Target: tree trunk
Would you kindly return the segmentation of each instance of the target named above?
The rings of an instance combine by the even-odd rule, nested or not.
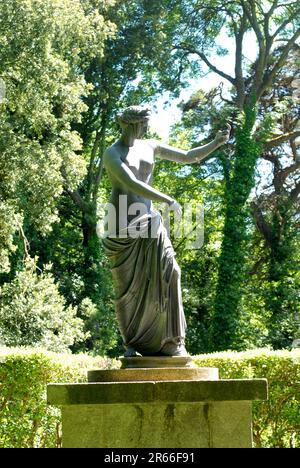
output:
[[[218,281],[215,300],[214,313],[210,333],[210,339],[212,350],[238,349],[237,334],[239,326],[240,304],[243,293],[243,286],[245,278],[245,260],[247,244],[247,223],[248,211],[246,205],[247,200],[255,182],[255,168],[259,153],[259,147],[252,137],[252,130],[255,122],[256,114],[255,105],[245,108],[243,122],[237,130],[236,137],[236,143],[235,162],[232,175],[227,181],[225,193],[225,200],[226,204],[222,246],[219,261]]]
[[[83,271],[84,275],[83,275],[85,286],[85,296],[93,299],[93,297],[97,296],[97,291],[99,287],[100,247],[100,241],[97,235],[96,228],[96,206],[92,206],[89,214],[83,213],[82,218],[83,246],[84,260]]]
[[[297,294],[293,280],[293,277],[298,267],[295,263],[293,244],[293,231],[290,225],[290,207],[287,202],[283,201],[274,211],[272,229],[273,227],[273,235],[272,242],[270,246],[269,281],[269,286],[267,290],[265,299],[266,307],[270,313],[269,320],[269,339],[270,343],[274,349],[281,349],[290,346],[294,337],[293,333],[297,333],[297,321],[296,317],[297,301]]]

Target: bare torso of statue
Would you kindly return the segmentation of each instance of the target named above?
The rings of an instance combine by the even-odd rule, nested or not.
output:
[[[186,325],[181,296],[180,269],[175,259],[175,254],[159,213],[152,209],[152,201],[164,202],[180,213],[180,205],[171,197],[152,187],[152,177],[155,160],[158,157],[179,163],[187,164],[199,162],[228,140],[230,129],[218,133],[213,141],[203,146],[187,151],[177,149],[153,140],[141,140],[147,130],[150,113],[149,109],[136,106],[132,106],[119,115],[119,120],[122,130],[122,137],[104,152],[104,162],[112,187],[110,202],[116,209],[117,235],[104,238],[103,243],[110,260],[116,294],[116,312],[126,351],[125,356],[150,355],[186,356],[185,341]],[[131,237],[128,233],[125,237],[120,236],[119,219],[123,219],[127,228],[137,216],[136,204],[142,207],[144,216],[140,236]],[[151,237],[143,235],[151,231]]]
[[[132,147],[127,147],[117,142],[111,147],[111,151],[114,151],[118,155],[120,162],[125,164],[139,182],[140,181],[150,186],[152,181],[152,175],[154,167],[155,149],[153,143],[151,145],[151,141],[143,140],[135,140],[135,141]],[[135,191],[130,190],[127,184],[122,182],[110,171],[108,173],[112,186],[112,192],[109,201],[115,206],[117,215],[117,222],[119,219],[119,204],[120,196],[125,195],[127,196],[127,209],[135,203],[141,203],[145,206],[145,210],[150,213],[152,202],[150,199],[142,195],[138,195]],[[128,214],[128,223],[137,215],[133,214]]]

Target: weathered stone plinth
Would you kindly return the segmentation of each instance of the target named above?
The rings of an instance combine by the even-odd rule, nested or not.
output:
[[[195,368],[197,367],[194,363],[192,358],[189,356],[184,357],[180,356],[142,356],[138,357],[124,357],[120,358],[122,365],[122,369],[137,368],[137,369],[144,368],[180,368]]]
[[[48,404],[62,407],[63,431],[63,447],[68,448],[203,448],[215,447],[247,448],[252,446],[252,401],[267,399],[267,383],[264,379],[250,380],[218,380],[215,368],[211,370],[212,379],[208,380],[201,380],[205,374],[209,376],[210,370],[200,371],[198,375],[195,368],[179,369],[175,367],[168,369],[155,368],[147,369],[125,369],[110,371],[90,371],[89,376],[90,382],[85,384],[52,384],[48,386]],[[108,382],[109,378],[115,381]]]
[[[88,372],[88,382],[128,382],[151,381],[179,381],[214,380],[218,380],[218,368],[182,368],[169,368],[139,368],[141,369],[133,368],[114,370],[93,370]]]
[[[115,370],[93,370],[88,372],[88,382],[126,382],[149,381],[178,381],[185,380],[189,381],[200,380],[217,380],[219,377],[217,368],[198,368],[194,363],[191,357],[153,357],[141,357],[121,358],[122,368]]]

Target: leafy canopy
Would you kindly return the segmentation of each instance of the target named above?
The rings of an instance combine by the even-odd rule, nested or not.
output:
[[[65,185],[71,188],[76,187],[86,172],[85,160],[77,154],[81,147],[81,140],[78,134],[72,130],[72,123],[81,119],[81,113],[87,109],[80,98],[88,93],[88,87],[82,74],[78,72],[78,63],[96,54],[102,54],[104,42],[113,29],[111,22],[105,22],[103,15],[91,7],[93,2],[81,2],[77,0],[2,0],[0,11],[0,77],[6,88],[6,97],[0,106],[0,171],[1,175],[0,188],[0,270],[7,271],[9,267],[8,258],[9,254],[14,248],[13,236],[25,221],[35,226],[43,233],[49,232],[54,221],[58,220],[57,201]],[[105,1],[103,7],[109,3]]]

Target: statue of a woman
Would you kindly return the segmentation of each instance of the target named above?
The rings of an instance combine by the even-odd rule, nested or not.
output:
[[[152,208],[152,200],[166,203],[176,211],[180,209],[180,205],[169,196],[158,191],[151,186],[151,180],[155,158],[158,157],[179,163],[187,164],[199,162],[229,139],[230,126],[225,132],[219,132],[214,140],[204,146],[187,151],[177,149],[153,140],[141,140],[148,128],[150,109],[132,105],[117,116],[123,133],[119,139],[105,151],[104,162],[112,187],[110,201],[116,209],[117,220],[122,219],[122,225],[117,221],[116,235],[103,238],[104,247],[110,260],[116,294],[116,312],[126,351],[125,356],[151,355],[186,356],[185,341],[186,324],[182,302],[180,278],[180,269],[175,259],[175,254],[159,213]],[[139,221],[139,234],[130,235],[130,229],[137,226],[135,209],[131,210],[131,206],[141,206],[145,207]]]

